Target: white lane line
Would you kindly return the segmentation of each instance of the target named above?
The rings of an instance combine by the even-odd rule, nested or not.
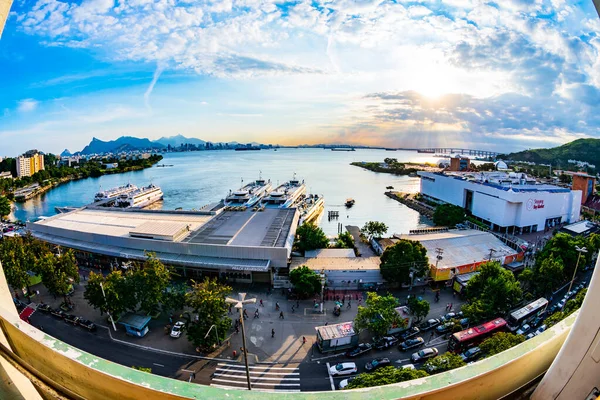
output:
[[[299,378],[290,378],[272,377],[274,378],[266,377],[261,377],[251,376],[251,381],[254,380],[262,380],[283,381],[298,381],[301,379]],[[225,377],[229,378],[246,379],[245,373],[244,375],[233,375],[221,373],[214,373],[214,376]]]
[[[274,369],[283,370],[298,370],[298,368],[296,367],[280,367],[262,366],[258,366],[254,365],[256,366],[249,366],[249,369],[261,369],[276,370]],[[225,366],[235,368],[245,368],[245,366],[243,365],[232,364],[224,363],[218,363],[217,365],[221,366]]]
[[[153,365],[161,367],[164,367],[164,365],[156,363],[153,363]]]
[[[330,363],[328,361],[326,364],[330,382],[331,386],[331,390],[334,391],[335,391],[335,385],[333,379],[331,375],[330,367]]]
[[[289,376],[296,376],[300,375],[300,373],[294,372],[278,372],[256,371],[249,371],[249,374],[268,375]],[[237,370],[224,368],[218,368],[217,367],[216,372],[240,373],[245,375],[245,371],[241,370]]]
[[[281,383],[261,382],[251,382],[251,385],[276,386],[300,386],[300,384],[298,383]],[[235,383],[242,384],[245,382],[226,380],[228,379],[214,378],[213,381],[229,383]]]
[[[405,359],[401,359],[394,361],[397,363],[401,363],[407,361],[408,361],[411,359],[409,358]]]
[[[264,392],[300,392],[300,390],[298,389],[269,389],[253,388],[253,391]],[[223,389],[245,390],[249,390],[245,387],[237,387],[224,385],[216,384],[210,384],[210,386]]]

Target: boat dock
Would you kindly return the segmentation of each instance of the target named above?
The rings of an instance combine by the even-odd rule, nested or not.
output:
[[[433,207],[418,201],[414,197],[415,193],[409,193],[386,191],[385,195],[401,203],[427,217],[432,220],[435,209]]]

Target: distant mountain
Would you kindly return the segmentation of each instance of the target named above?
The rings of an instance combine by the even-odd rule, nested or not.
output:
[[[188,138],[184,136],[180,134],[179,135],[168,137],[163,137],[153,142],[158,143],[164,146],[178,147],[183,144],[192,144],[198,146],[204,146],[206,142],[200,139],[194,138]]]
[[[123,136],[113,141],[109,141],[105,142],[94,137],[90,143],[79,153],[85,155],[91,154],[114,153],[140,150],[160,150],[167,147],[159,143],[153,142],[148,139],[142,138],[138,138],[127,136]]]
[[[503,159],[518,161],[525,161],[538,163],[551,164],[554,166],[568,166],[568,160],[584,161],[600,167],[600,139],[578,139],[574,141],[555,148],[545,149],[533,149],[499,156]]]
[[[60,155],[60,157],[68,157],[72,156],[72,153],[67,149],[65,149]]]

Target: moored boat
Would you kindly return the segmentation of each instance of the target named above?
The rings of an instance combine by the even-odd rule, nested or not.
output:
[[[259,174],[259,179],[241,187],[238,191],[230,191],[229,195],[225,198],[224,203],[225,206],[242,206],[251,207],[261,200],[262,198],[268,194],[272,187],[270,181],[265,181]]]

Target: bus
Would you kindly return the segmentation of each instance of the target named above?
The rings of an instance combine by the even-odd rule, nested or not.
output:
[[[498,332],[505,331],[507,324],[505,320],[501,318],[498,318],[493,320],[471,328],[453,334],[448,341],[448,351],[458,354],[468,349],[468,348],[476,346],[484,340]]]
[[[544,298],[540,298],[523,307],[510,313],[508,320],[508,327],[511,332],[516,331],[522,325],[531,321],[545,312],[548,305],[548,300]]]

